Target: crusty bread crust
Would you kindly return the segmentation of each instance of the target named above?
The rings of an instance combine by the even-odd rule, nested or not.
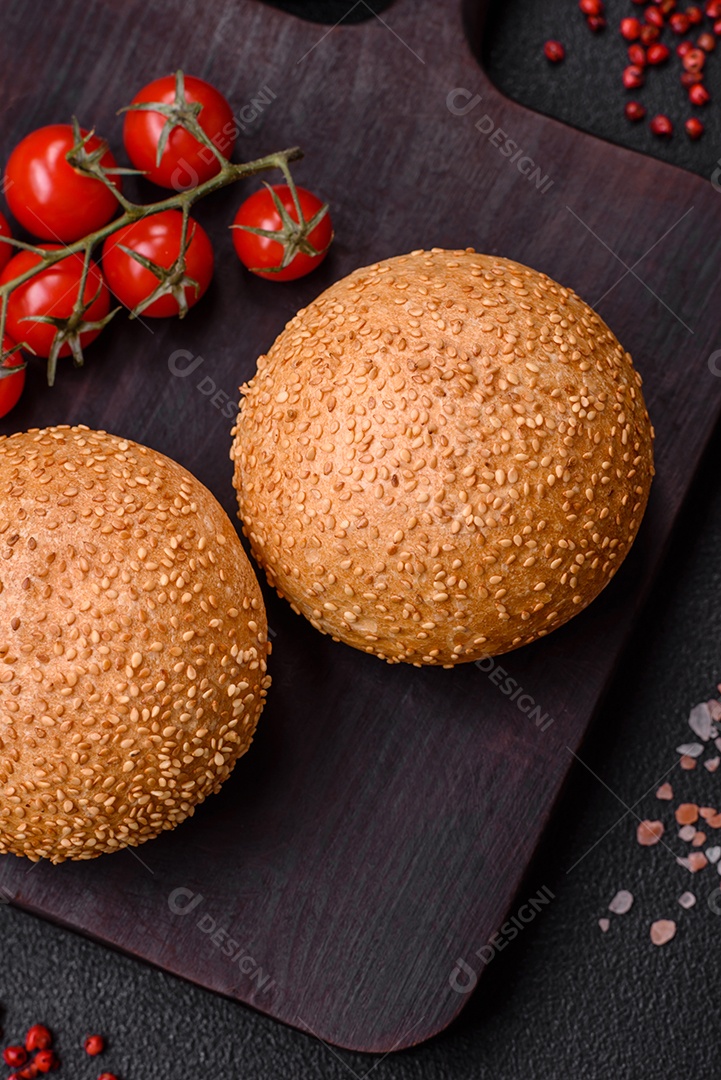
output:
[[[143,842],[180,823],[209,793],[217,791],[251,741],[266,693],[267,624],[260,588],[230,521],[212,495],[181,466],[153,450],[102,432],[66,427],[24,433],[0,439],[0,851],[53,860],[84,859]]]
[[[396,257],[357,271],[332,286],[289,322],[244,388],[232,452],[240,514],[254,554],[272,585],[320,631],[390,661],[449,665],[511,650],[551,632],[589,604],[617,571],[634,540],[646,506],[653,471],[652,430],[632,360],[600,317],[573,292],[534,270],[511,261],[472,252],[435,250]]]

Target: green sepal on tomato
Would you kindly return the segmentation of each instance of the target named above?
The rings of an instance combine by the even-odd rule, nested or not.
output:
[[[8,296],[5,329],[12,339],[26,345],[36,355],[48,358],[48,382],[53,385],[57,358],[72,355],[76,366],[82,365],[82,349],[95,340],[110,317],[110,295],[97,264],[90,260],[81,298],[80,289],[83,276],[84,259],[79,255],[73,254],[42,270],[15,288]],[[6,284],[42,262],[42,256],[35,252],[22,250],[13,257],[0,275],[0,285]],[[61,250],[60,244],[41,245],[45,251]]]
[[[244,201],[237,212],[232,225],[234,247],[241,262],[257,276],[276,281],[291,281],[307,275],[323,261],[333,239],[333,228],[328,208],[316,195],[304,188],[288,184],[266,185]]]
[[[210,141],[225,158],[230,158],[237,134],[237,126],[230,105],[221,93],[203,79],[178,73],[154,80],[141,89],[126,110],[123,135],[126,150],[133,165],[159,186],[181,190],[204,182],[220,172],[221,164],[206,140]],[[196,128],[199,138],[191,132]]]
[[[95,162],[104,170],[111,170],[107,181],[120,191],[121,184],[115,159],[104,141],[72,124],[54,124],[32,131],[13,149],[5,169],[5,194],[9,208],[18,222],[34,236],[44,240],[72,243],[108,223],[118,210],[118,201],[110,188],[103,181],[72,166],[67,155],[75,153],[84,161]]]
[[[204,295],[212,279],[214,260],[212,245],[206,232],[195,219],[189,218],[185,241],[183,245],[183,214],[176,210],[166,210],[125,226],[104,242],[102,254],[103,273],[113,294],[136,315],[155,317],[182,316]]]

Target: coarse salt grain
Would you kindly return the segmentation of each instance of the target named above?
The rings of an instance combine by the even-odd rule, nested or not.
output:
[[[692,770],[696,768],[696,759],[688,755],[684,755],[680,757],[679,762],[680,767],[685,770],[688,771]]]
[[[660,821],[644,820],[639,823],[637,827],[637,840],[640,845],[645,846],[652,846],[659,842],[664,832],[664,824]]]
[[[710,713],[713,721],[717,722],[721,721],[721,702],[714,700],[710,700],[707,704]]]
[[[663,783],[658,789],[656,793],[656,798],[663,800],[671,800],[673,797],[673,791],[672,786],[668,783]]]
[[[687,869],[692,873],[697,873],[708,865],[708,861],[705,855],[701,852],[691,852],[687,857],[677,857],[677,863]]]
[[[619,890],[608,905],[609,910],[615,914],[621,915],[627,913],[632,906],[634,899],[633,895],[628,890]]]
[[[708,759],[704,763],[704,767],[710,772],[715,772],[718,768],[719,764],[721,760],[717,755],[716,757]]]
[[[678,823],[682,825],[693,824],[698,820],[698,805],[689,803],[683,803],[678,806],[675,812],[675,816]]]
[[[676,752],[680,754],[689,756],[694,758],[698,757],[703,753],[704,749],[703,745],[699,743],[686,743],[676,747]]]
[[[678,835],[680,839],[687,842],[692,840],[695,835],[696,831],[694,825],[685,825],[679,830]]]
[[[663,945],[669,941],[675,936],[676,930],[676,925],[675,921],[662,919],[654,922],[650,928],[650,935],[652,943],[657,946]]]
[[[685,909],[689,909],[694,906],[696,902],[696,898],[694,894],[686,890],[678,899],[678,903]]]
[[[705,854],[707,858],[710,863],[716,863],[721,857],[721,847],[717,846],[711,846],[706,849]]]
[[[708,704],[704,702],[697,705],[691,710],[688,721],[689,726],[694,733],[703,741],[707,741],[711,736],[712,718]]]
[[[607,917],[603,917],[598,920],[598,924],[602,932],[607,932],[610,926],[610,921]]]

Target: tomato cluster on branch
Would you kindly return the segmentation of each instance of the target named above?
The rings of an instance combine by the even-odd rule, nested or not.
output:
[[[285,183],[265,186],[242,203],[232,225],[234,248],[246,267],[262,277],[284,282],[308,273],[323,260],[334,236],[327,205],[294,183],[288,164],[303,155],[297,146],[237,165],[230,160],[237,131],[231,108],[224,96],[207,82],[178,72],[146,85],[124,110],[124,145],[133,168],[119,167],[107,143],[77,123],[48,125],[29,134],[13,150],[6,165],[5,188],[8,207],[19,224],[38,240],[33,244],[13,238],[9,222],[0,213],[0,416],[5,416],[20,398],[26,374],[21,349],[47,359],[48,382],[53,385],[59,358],[71,355],[76,366],[83,364],[83,351],[124,305],[132,317],[183,317],[206,292],[213,274],[214,252],[208,233],[189,214],[194,203],[217,189],[269,169],[280,169]],[[174,193],[152,204],[133,203],[123,192],[123,175],[139,174]],[[92,257],[99,248],[101,263]],[[120,303],[111,308],[111,295]]]

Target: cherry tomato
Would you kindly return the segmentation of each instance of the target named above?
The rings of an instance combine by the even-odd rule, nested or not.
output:
[[[125,226],[105,241],[102,254],[103,271],[111,291],[125,306],[134,309],[142,305],[159,286],[161,278],[121,248],[127,248],[164,269],[171,270],[179,257],[182,233],[182,215],[180,211],[166,210]],[[185,280],[168,281],[169,292],[159,297],[142,310],[143,316],[164,317],[177,315],[181,308],[178,299],[178,293],[184,294],[186,307],[193,307],[206,291],[212,278],[214,258],[211,243],[205,230],[191,218],[188,227],[188,234],[191,238],[186,254]],[[198,285],[186,283],[189,279]]]
[[[17,404],[22,394],[25,383],[25,362],[20,352],[18,351],[5,359],[0,366],[0,372],[20,368],[15,374],[9,375],[0,374],[0,418],[6,416]],[[14,348],[14,342],[5,334],[3,341],[3,351],[7,352]]]
[[[131,109],[125,113],[124,140],[126,150],[133,165],[144,172],[148,179],[161,186],[180,190],[197,185],[216,175],[220,169],[220,164],[210,148],[204,145],[186,129],[176,124],[182,114],[193,116],[186,106],[197,102],[202,106],[196,120],[224,157],[230,157],[237,135],[237,126],[227,100],[210,84],[199,78],[179,75],[158,78],[139,91],[130,105],[161,103],[165,112]],[[158,163],[157,152],[162,133],[168,124],[167,141]]]
[[[289,281],[307,275],[324,260],[333,237],[333,226],[327,209],[318,197],[300,186],[296,190],[302,218],[302,228],[298,227],[299,218],[291,188],[287,185],[276,185],[271,188],[265,187],[252,195],[240,206],[233,223],[233,242],[237,255],[246,267],[261,277],[277,281]],[[263,235],[251,230],[260,230],[273,236]]]
[[[0,273],[9,261],[13,254],[13,249],[11,245],[0,241]],[[0,212],[0,236],[11,237],[12,233],[8,222],[4,215]]]
[[[36,316],[69,317],[78,296],[84,260],[78,255],[70,255],[19,286],[11,293],[7,302],[6,329],[13,340],[26,343],[40,357],[49,357],[57,330],[53,324],[31,321]],[[92,322],[104,318],[108,313],[110,305],[109,292],[97,265],[91,261],[82,299],[90,305],[83,316],[83,321]],[[11,259],[0,276],[0,285],[12,280],[40,262],[40,256],[32,252],[21,251]],[[86,346],[98,336],[100,328],[81,332],[79,338],[81,346]],[[58,356],[68,356],[72,350],[69,342],[64,342],[59,351]],[[58,250],[60,245],[42,245],[47,250]]]
[[[75,145],[75,134],[71,124],[54,124],[36,130],[24,138],[12,151],[5,172],[6,198],[11,211],[21,225],[36,237],[52,241],[72,242],[101,227],[113,217],[119,205],[111,191],[98,179],[87,176],[69,164],[65,156]],[[85,144],[86,155],[103,148],[105,142],[93,135]],[[115,168],[117,163],[108,149],[99,159],[103,168]],[[112,175],[111,182],[119,191],[120,178]],[[81,129],[81,136],[88,134]]]

